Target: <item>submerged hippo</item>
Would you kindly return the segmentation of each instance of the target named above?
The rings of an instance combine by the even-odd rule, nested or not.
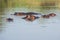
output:
[[[16,12],[13,14],[10,15],[20,16],[24,16],[26,14],[23,12]]]
[[[55,13],[51,13],[50,12],[49,16],[53,17],[57,15]]]
[[[5,19],[9,22],[14,21],[12,20],[14,19],[10,18]]]
[[[42,18],[50,18],[50,16],[48,15],[42,15]]]
[[[25,17],[21,19],[26,19],[28,21],[35,21],[33,20],[40,18],[33,15],[28,15]]]
[[[21,12],[16,12],[12,15],[20,16],[29,15],[42,15],[40,13],[30,12],[25,12],[27,13]]]

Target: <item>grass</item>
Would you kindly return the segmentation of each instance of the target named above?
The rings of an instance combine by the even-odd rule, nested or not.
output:
[[[4,11],[4,8],[22,8],[20,7],[24,8],[28,8],[33,10],[37,9],[40,10],[49,9],[53,9],[58,8],[50,5],[46,6],[41,6],[41,3],[48,2],[48,3],[51,2],[56,2],[57,1],[58,3],[58,0],[53,1],[55,0],[1,0],[0,3],[1,3],[0,6],[0,12]]]

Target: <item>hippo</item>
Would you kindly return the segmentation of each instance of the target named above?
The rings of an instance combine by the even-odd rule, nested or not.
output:
[[[30,12],[25,12],[27,13],[21,12],[16,12],[13,14],[12,15],[20,16],[29,15],[42,15],[40,13]]]
[[[25,17],[21,19],[25,19],[29,21],[35,21],[33,20],[40,18],[33,15],[28,15]]]
[[[16,12],[13,14],[10,15],[20,16],[24,16],[26,14],[23,12]]]
[[[47,15],[42,15],[42,18],[49,18],[51,16]]]
[[[14,19],[10,18],[5,19],[9,22],[14,21],[12,20]]]
[[[53,17],[57,15],[55,13],[51,13],[50,12],[49,16]]]

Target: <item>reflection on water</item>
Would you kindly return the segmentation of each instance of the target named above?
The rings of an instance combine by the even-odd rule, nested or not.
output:
[[[60,38],[60,13],[59,15],[60,11],[60,10],[44,10],[44,12],[40,11],[32,10],[30,10],[26,8],[13,8],[11,9],[7,9],[4,11],[5,15],[0,16],[0,20],[1,18],[0,23],[0,29],[2,32],[1,31],[1,35],[0,39],[3,40],[51,40],[49,39],[54,40],[60,40],[59,36]],[[53,12],[57,14],[57,16],[49,19],[45,19],[41,18],[36,20],[32,22],[24,21],[26,20],[21,19],[22,17],[10,15],[10,14],[14,14],[14,12],[22,12],[20,11],[25,12],[31,12],[31,11],[40,13],[44,14],[45,11],[45,14],[48,14]],[[13,22],[10,22],[6,21],[6,18],[13,18],[14,19]]]

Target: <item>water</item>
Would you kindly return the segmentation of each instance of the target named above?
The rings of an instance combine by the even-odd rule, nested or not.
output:
[[[29,22],[25,20],[21,19],[22,17],[9,15],[12,14],[15,12],[20,11],[27,12],[31,10],[23,9],[14,9],[8,10],[8,8],[5,12],[5,15],[2,15],[3,19],[2,22],[3,20],[2,24],[3,24],[1,29],[2,31],[0,33],[0,40],[60,40],[60,13],[59,15],[60,11],[60,10],[48,10],[50,11],[46,10],[46,13],[50,13],[53,12],[57,14],[57,16],[55,17],[53,17],[49,19],[45,19],[41,18],[36,20],[32,22]],[[6,18],[10,18],[9,17],[14,19],[14,21],[12,22],[8,22],[7,23]],[[42,11],[41,13],[43,13]],[[36,12],[36,11],[35,10],[35,12]]]

